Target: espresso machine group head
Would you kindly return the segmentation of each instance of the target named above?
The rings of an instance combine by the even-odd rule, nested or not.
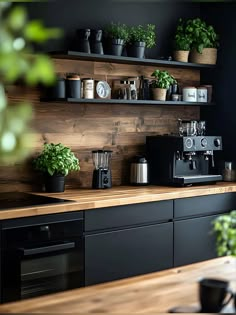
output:
[[[148,136],[146,140],[147,152],[150,168],[150,184],[161,184],[182,186],[200,183],[213,183],[222,180],[222,176],[217,174],[212,174],[215,168],[214,155],[214,151],[222,150],[222,140],[220,136],[176,136],[169,135],[165,136]]]

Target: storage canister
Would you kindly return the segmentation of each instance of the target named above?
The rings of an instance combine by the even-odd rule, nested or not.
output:
[[[81,98],[81,81],[79,76],[74,74],[75,75],[68,75],[66,81],[66,96],[69,98]]]
[[[197,90],[197,102],[207,102],[208,97],[207,96],[207,88],[205,87],[198,87]]]
[[[188,102],[196,102],[197,100],[197,89],[194,87],[183,87],[182,91],[183,97],[183,101]]]
[[[94,99],[94,80],[90,78],[91,79],[87,79],[87,78],[82,80],[83,84],[83,98],[88,99]]]

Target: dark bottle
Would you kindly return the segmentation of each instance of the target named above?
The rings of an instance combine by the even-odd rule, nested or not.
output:
[[[90,29],[79,29],[78,31],[77,29],[78,43],[78,51],[81,52],[91,53],[90,45],[89,40],[89,38],[91,33]]]
[[[104,54],[102,40],[102,30],[98,29],[100,30],[91,30],[90,45],[92,54],[93,53],[100,54]]]

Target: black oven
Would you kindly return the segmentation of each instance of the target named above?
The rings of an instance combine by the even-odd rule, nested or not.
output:
[[[72,213],[58,214],[2,221],[1,228],[1,303],[6,302],[29,298],[42,295],[84,286],[84,253],[83,230],[83,212],[70,212]]]

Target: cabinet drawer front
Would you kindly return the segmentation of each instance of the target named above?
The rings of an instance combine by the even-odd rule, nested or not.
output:
[[[215,258],[217,257],[216,252],[215,236],[212,232],[212,223],[215,218],[217,218],[217,215],[213,215],[205,217],[189,219],[175,222],[174,225],[174,265],[175,267]]]
[[[90,285],[119,279],[132,276],[138,275],[170,268],[173,266],[173,223],[165,223],[161,224],[156,224],[148,226],[128,229],[111,232],[98,233],[96,234],[85,236],[85,284]]]
[[[188,198],[178,199],[174,201],[174,218],[188,217],[198,215],[202,215],[214,213],[222,213],[236,208],[236,193],[225,193],[223,194],[217,194],[213,195],[203,196]]]
[[[85,211],[85,231],[90,231],[94,230],[115,228],[122,227],[139,224],[144,224],[152,222],[156,222],[167,221],[173,218],[173,203],[172,199],[167,201],[153,202],[147,203],[135,204],[124,206],[111,207]]]

